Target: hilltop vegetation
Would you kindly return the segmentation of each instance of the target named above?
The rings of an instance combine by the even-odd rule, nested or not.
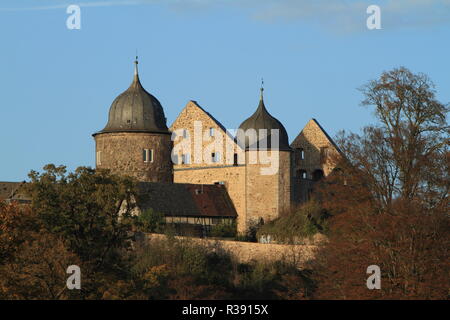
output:
[[[270,236],[272,241],[279,243],[284,243],[291,244],[298,243],[302,244],[306,238],[311,238],[318,233],[326,233],[327,229],[327,213],[315,200],[311,200],[303,205],[293,209],[291,212],[265,224],[260,227],[257,232],[257,237],[260,238],[263,236]]]
[[[49,165],[42,174],[32,172],[28,191],[33,199],[32,206],[22,206],[16,203],[0,205],[0,299],[217,299],[232,299],[259,298],[264,299],[305,298],[309,296],[311,285],[304,274],[287,262],[242,264],[234,261],[232,257],[218,247],[214,251],[186,240],[178,240],[172,237],[164,241],[148,243],[132,242],[133,230],[157,231],[161,226],[161,216],[150,211],[140,218],[131,216],[132,207],[126,208],[119,218],[120,199],[130,197],[134,187],[133,181],[113,175],[106,171],[97,171],[87,168],[78,168],[76,172],[67,174],[64,167]],[[66,285],[66,268],[71,265],[79,265],[82,273],[81,290],[67,290]],[[294,291],[291,282],[294,278],[298,285]]]
[[[133,230],[154,231],[161,230],[162,217],[154,212],[146,212],[141,218],[133,217],[131,204],[119,215],[121,201],[130,199],[135,187],[135,181],[98,170],[82,167],[68,174],[64,167],[46,166],[43,173],[31,172],[28,191],[32,198],[32,206],[22,206],[16,203],[0,204],[0,299],[279,299],[449,299],[450,278],[448,265],[450,241],[449,207],[450,169],[449,128],[446,119],[449,107],[436,101],[432,82],[424,74],[414,74],[403,67],[385,73],[361,88],[365,105],[373,106],[378,123],[364,128],[361,134],[341,134],[338,144],[346,158],[335,159],[337,170],[315,186],[313,201],[274,221],[248,231],[251,237],[270,234],[278,241],[290,243],[318,232],[326,234],[328,240],[319,250],[307,270],[298,270],[288,262],[240,264],[219,247],[212,249],[170,237],[166,240],[147,244],[133,241]],[[67,290],[66,284],[68,265],[80,265],[82,272],[82,290]],[[372,264],[381,268],[381,290],[369,290],[366,285],[366,270]],[[221,235],[234,231],[219,225],[215,233]]]

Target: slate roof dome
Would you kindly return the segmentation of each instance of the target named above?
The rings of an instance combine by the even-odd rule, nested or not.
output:
[[[270,115],[265,106],[263,98],[263,88],[261,88],[261,95],[259,105],[257,109],[254,114],[247,119],[240,125],[239,129],[242,129],[244,132],[249,129],[255,129],[258,136],[258,140],[256,144],[251,141],[247,135],[245,138],[245,149],[252,149],[258,147],[261,139],[265,139],[260,134],[259,129],[267,129],[267,148],[271,148],[271,129],[278,129],[279,135],[279,143],[278,150],[283,151],[291,151],[289,144],[288,134],[282,123],[271,115]],[[240,143],[243,148],[244,137],[240,138],[238,134],[238,142],[243,141]]]
[[[134,79],[129,88],[118,96],[113,102],[110,108],[108,122],[106,126],[100,133],[119,132],[138,132],[169,133],[166,123],[166,118],[161,104],[158,99],[146,91],[142,86],[140,82],[137,67],[138,62],[136,58],[135,65]]]

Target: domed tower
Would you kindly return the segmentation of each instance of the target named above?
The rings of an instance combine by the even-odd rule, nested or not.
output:
[[[264,103],[263,93],[264,89],[261,87],[261,94],[259,104],[254,114],[244,121],[240,126],[238,133],[238,141],[245,150],[246,168],[246,215],[245,219],[247,228],[254,224],[262,221],[265,222],[272,220],[289,211],[291,200],[291,158],[292,150],[289,145],[288,135],[284,127],[281,122],[268,113]]]
[[[138,72],[138,62],[136,56],[134,78],[129,88],[118,96],[113,102],[110,108],[108,122],[105,128],[99,132],[93,134],[96,144],[96,167],[100,169],[109,169],[116,174],[132,176],[143,182],[156,182],[173,183],[173,167],[171,159],[171,152],[173,144],[171,140],[171,134],[167,128],[165,115],[160,102],[143,88],[140,82]]]

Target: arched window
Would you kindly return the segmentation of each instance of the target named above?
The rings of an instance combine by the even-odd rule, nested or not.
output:
[[[313,179],[314,181],[318,181],[322,179],[324,176],[324,174],[322,170],[320,169],[318,169],[313,172]]]
[[[305,159],[305,155],[304,150],[303,148],[296,148],[296,155],[298,160],[303,160]]]
[[[297,177],[301,179],[307,179],[307,171],[302,169],[301,169],[297,171]]]

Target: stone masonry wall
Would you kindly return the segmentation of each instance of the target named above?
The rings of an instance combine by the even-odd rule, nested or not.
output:
[[[278,189],[279,195],[279,216],[289,212],[291,208],[291,204],[292,198],[291,199],[292,187],[291,183],[292,181],[292,152],[280,152],[279,175],[279,191]]]
[[[320,126],[316,120],[312,118],[306,125],[300,133],[291,144],[294,151],[293,157],[292,180],[292,200],[297,203],[305,202],[310,196],[311,191],[317,178],[314,173],[322,172],[325,177],[330,174],[335,167],[336,156],[340,154],[332,140]],[[301,159],[301,148],[304,152],[304,159]],[[302,175],[303,170],[307,175],[306,180]]]
[[[246,166],[246,197],[247,201],[246,210],[246,219],[247,227],[259,221],[261,217],[265,222],[275,219],[290,209],[290,202],[291,160],[291,152],[284,151],[280,152],[276,151],[278,154],[278,170],[272,174],[262,174],[261,169],[270,165],[260,163],[254,164],[248,163]],[[246,151],[247,162],[257,154],[261,154],[257,151]]]
[[[239,166],[237,167],[226,167],[224,168],[216,167],[193,169],[174,169],[174,183],[181,183],[206,184],[213,184],[217,182],[224,182],[226,188],[238,215],[237,224],[238,232],[245,232],[245,187],[245,166]]]
[[[178,137],[174,142],[174,151],[180,159],[183,153],[190,155],[189,163],[173,165],[175,169],[183,168],[216,167],[221,167],[225,165],[234,165],[234,153],[241,153],[243,157],[243,152],[226,132],[222,126],[209,114],[205,111],[194,101],[190,101],[181,112],[170,128],[173,133],[183,129],[187,131],[187,137]],[[219,157],[217,162],[212,162],[211,153],[218,153]],[[210,135],[210,128],[214,129],[213,136]],[[195,122],[202,125],[197,127],[196,131]],[[201,159],[201,163],[196,163],[196,159]],[[202,133],[198,138],[196,132]],[[213,143],[219,136],[217,144]],[[242,164],[244,164],[244,158],[242,158]],[[229,151],[227,156],[227,146]]]
[[[333,143],[319,125],[316,120],[312,119],[307,124],[300,133],[294,140],[291,145],[295,152],[294,157],[294,168],[296,172],[299,169],[307,170],[308,178],[312,178],[313,172],[318,169],[323,170],[325,177],[334,169],[335,165],[331,160],[333,157],[332,155],[338,152]],[[300,159],[299,148],[303,148],[305,156],[303,160]],[[321,147],[324,152],[321,153]]]
[[[247,263],[253,261],[274,261],[283,260],[294,263],[299,268],[303,268],[305,263],[314,259],[318,246],[316,245],[295,245],[273,244],[267,244],[247,242],[193,238],[179,237],[175,237],[179,239],[188,239],[196,243],[209,247],[213,250],[217,247],[217,245],[229,253],[238,261],[242,263]],[[146,237],[148,241],[153,241],[164,240],[167,236],[160,234],[147,234]]]
[[[120,133],[103,133],[95,135],[96,147],[96,167],[100,169],[111,169],[113,173],[135,177],[140,181],[149,182],[156,182],[173,183],[173,167],[171,159],[171,150],[172,144],[170,135],[166,134],[140,133],[134,133],[122,132]],[[153,149],[153,162],[144,162],[143,153],[144,149]]]
[[[245,221],[245,167],[243,164],[238,166],[234,166],[234,153],[240,151],[242,152],[230,136],[226,134],[221,125],[216,121],[195,102],[191,100],[183,110],[171,126],[170,131],[183,130],[187,130],[187,137],[179,137],[175,142],[175,149],[180,159],[183,152],[190,155],[190,159],[189,163],[179,164],[174,164],[174,183],[209,184],[223,182],[236,209],[238,216],[237,222],[238,232],[245,232],[246,228]],[[202,141],[198,145],[200,150],[206,150],[206,159],[200,163],[195,163],[194,158],[195,153],[194,130],[194,125],[195,121],[201,122]],[[218,149],[212,148],[213,137],[210,137],[210,128],[214,128],[214,135],[221,134],[221,147],[217,145]],[[219,152],[221,156],[218,163],[208,161],[212,152]],[[232,147],[229,158],[233,162],[226,161],[226,148],[227,144]],[[191,146],[190,150],[177,147],[181,143]]]

